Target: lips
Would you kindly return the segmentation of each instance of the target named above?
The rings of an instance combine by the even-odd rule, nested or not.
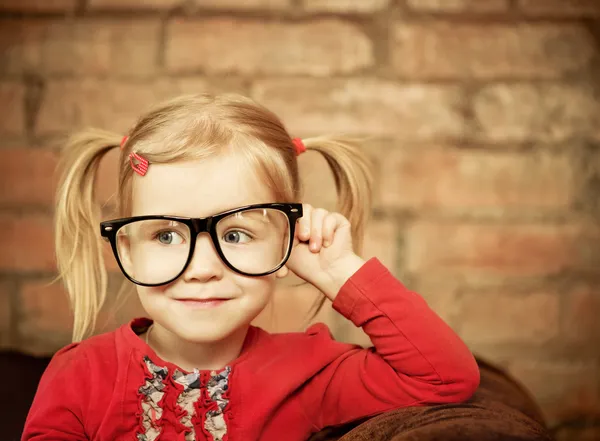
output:
[[[212,298],[178,298],[174,299],[178,304],[184,307],[192,310],[203,309],[208,309],[212,308],[217,307],[232,299],[214,297]]]

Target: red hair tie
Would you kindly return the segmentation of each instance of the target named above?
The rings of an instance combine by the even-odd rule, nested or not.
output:
[[[301,138],[293,138],[292,140],[296,150],[296,154],[299,155],[303,153],[307,150]]]
[[[149,161],[144,158],[135,152],[131,152],[128,156],[130,161],[131,168],[137,173],[141,176],[145,176],[148,170]],[[128,140],[128,135],[124,135],[120,143],[120,147],[122,151],[125,145]]]
[[[147,160],[138,154],[134,152],[129,154],[130,163],[133,170],[141,176],[143,176],[147,173],[149,164],[148,160]]]

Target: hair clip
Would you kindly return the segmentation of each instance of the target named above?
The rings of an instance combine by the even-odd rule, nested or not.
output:
[[[130,163],[133,170],[141,176],[144,176],[147,172],[149,164],[148,160],[145,159],[135,152],[129,154]]]
[[[124,137],[123,135],[122,141],[121,139],[120,145],[121,151],[124,147],[124,146],[126,143],[128,139],[128,137],[126,134]]]
[[[303,153],[307,150],[301,138],[293,138],[292,140],[294,145],[296,149],[296,154],[299,155]]]

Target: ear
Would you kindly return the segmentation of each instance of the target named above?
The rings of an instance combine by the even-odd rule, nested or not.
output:
[[[283,278],[287,276],[289,272],[288,268],[285,265],[279,269],[275,274],[278,279],[279,279]]]

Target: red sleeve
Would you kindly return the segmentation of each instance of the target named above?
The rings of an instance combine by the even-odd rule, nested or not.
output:
[[[357,348],[347,351],[315,377],[309,389],[313,392],[304,398],[307,414],[311,415],[317,431],[326,426],[335,425],[396,408],[419,405],[460,402],[469,399],[479,385],[479,370],[473,355],[464,343],[444,321],[430,309],[422,297],[408,290],[376,259],[371,259],[349,279],[339,292],[333,304],[334,309],[349,319],[357,326],[361,326],[373,342],[374,348],[365,349]],[[321,338],[331,339],[328,335]]]
[[[83,427],[83,405],[89,401],[88,377],[90,373],[88,360],[77,349],[77,343],[60,350],[53,358],[41,379],[26,421],[21,441],[83,441],[88,440]]]

